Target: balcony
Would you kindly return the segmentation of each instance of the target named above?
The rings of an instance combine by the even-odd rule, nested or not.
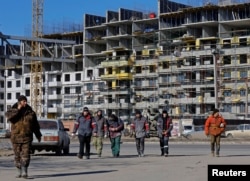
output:
[[[48,95],[48,99],[51,100],[53,100],[62,99],[62,95],[56,94],[51,94],[53,95]]]
[[[144,108],[148,108],[148,106],[151,106],[152,107],[149,102],[145,101],[141,101],[143,102],[136,102],[135,107],[138,108],[142,108],[140,109]]]
[[[119,73],[117,74],[112,74],[102,75],[101,78],[103,80],[108,80],[112,79],[119,80],[132,80],[133,77],[131,73]]]
[[[62,112],[62,108],[60,107],[49,107],[48,109],[48,113],[55,113]]]
[[[48,86],[51,87],[61,87],[62,86],[62,82],[48,82]]]
[[[105,68],[108,67],[117,67],[128,66],[132,66],[132,61],[129,61],[125,59],[123,60],[109,60],[101,62],[101,66]]]

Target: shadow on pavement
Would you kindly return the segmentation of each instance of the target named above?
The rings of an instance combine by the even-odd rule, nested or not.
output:
[[[246,154],[244,155],[223,155],[219,157],[241,157],[250,156],[250,154]]]
[[[82,175],[95,174],[99,174],[113,172],[118,171],[116,170],[100,170],[102,171],[97,171],[83,172],[67,173],[50,174],[40,175],[34,175],[30,177],[30,179],[41,178],[57,177],[73,176],[78,175]]]

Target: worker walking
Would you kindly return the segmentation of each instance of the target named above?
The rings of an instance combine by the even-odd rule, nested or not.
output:
[[[206,119],[205,126],[205,134],[208,136],[210,136],[211,152],[212,156],[215,156],[215,152],[216,150],[216,156],[219,157],[220,149],[220,141],[221,135],[224,131],[226,127],[226,122],[223,117],[219,114],[219,110],[217,109],[215,109],[211,115]],[[216,145],[216,149],[215,150],[215,145]]]
[[[22,177],[24,178],[28,178],[28,169],[30,162],[30,157],[31,149],[33,138],[33,132],[40,143],[42,135],[43,134],[41,134],[39,125],[36,114],[32,109],[27,103],[27,98],[22,95],[18,98],[18,102],[13,105],[6,113],[6,116],[8,120],[11,124],[11,138],[12,146],[13,146],[15,166],[16,166],[18,172],[16,177],[18,178]]]
[[[137,112],[136,110],[135,118],[132,122],[130,126],[131,126],[131,134],[135,136],[136,146],[137,152],[139,157],[144,157],[144,153],[145,137],[149,138],[149,126],[147,118],[144,117],[139,110]]]
[[[98,157],[101,157],[103,146],[104,131],[106,126],[106,120],[102,113],[102,110],[98,110],[96,116],[94,118],[96,123],[97,133],[97,134],[93,136],[93,140],[92,141],[93,145],[95,148],[97,152]]]
[[[77,155],[78,158],[81,159],[83,158],[84,152],[84,147],[85,149],[85,158],[88,159],[90,158],[90,149],[91,135],[96,136],[97,132],[96,127],[96,123],[94,120],[94,119],[90,113],[88,107],[84,107],[83,109],[83,113],[79,116],[75,123],[74,129],[73,131],[73,135],[75,135],[78,130],[78,137],[80,146],[79,148],[79,152]]]
[[[169,146],[168,141],[169,143],[169,137],[171,136],[171,132],[173,128],[173,125],[171,117],[169,117],[168,112],[165,110],[163,110],[162,113],[162,115],[158,117],[157,124],[157,133],[159,138],[161,151],[161,156],[163,156],[167,157],[169,153]]]
[[[116,158],[120,156],[120,151],[121,137],[122,133],[121,133],[124,128],[124,124],[122,120],[114,114],[111,114],[108,119],[107,122],[107,127],[105,129],[105,138],[108,135],[110,139],[111,144],[111,148],[113,157],[117,157]]]

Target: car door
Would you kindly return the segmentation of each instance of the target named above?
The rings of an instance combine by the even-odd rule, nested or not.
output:
[[[243,124],[242,125],[241,124],[237,133],[236,137],[241,137],[239,138],[245,137],[245,130],[246,126],[247,125]]]
[[[59,135],[61,139],[64,144],[64,147],[68,146],[69,143],[68,134],[65,130],[64,126],[61,120],[58,121],[59,125],[59,134],[61,135]]]
[[[246,124],[244,130],[242,134],[242,137],[247,138],[250,136],[250,125]]]

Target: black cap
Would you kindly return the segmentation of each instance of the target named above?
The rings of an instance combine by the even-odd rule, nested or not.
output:
[[[89,111],[88,107],[84,107],[83,110],[84,111]]]
[[[219,109],[214,109],[212,114],[214,115],[215,113],[219,112]]]
[[[164,114],[168,114],[167,110],[163,110],[162,113],[162,114],[166,113]]]
[[[25,100],[27,103],[27,97],[23,95],[20,95],[18,99],[19,102]]]
[[[110,120],[115,121],[117,117],[116,116],[115,114],[111,114],[109,117]]]
[[[141,114],[141,111],[140,110],[136,110],[135,114]]]

